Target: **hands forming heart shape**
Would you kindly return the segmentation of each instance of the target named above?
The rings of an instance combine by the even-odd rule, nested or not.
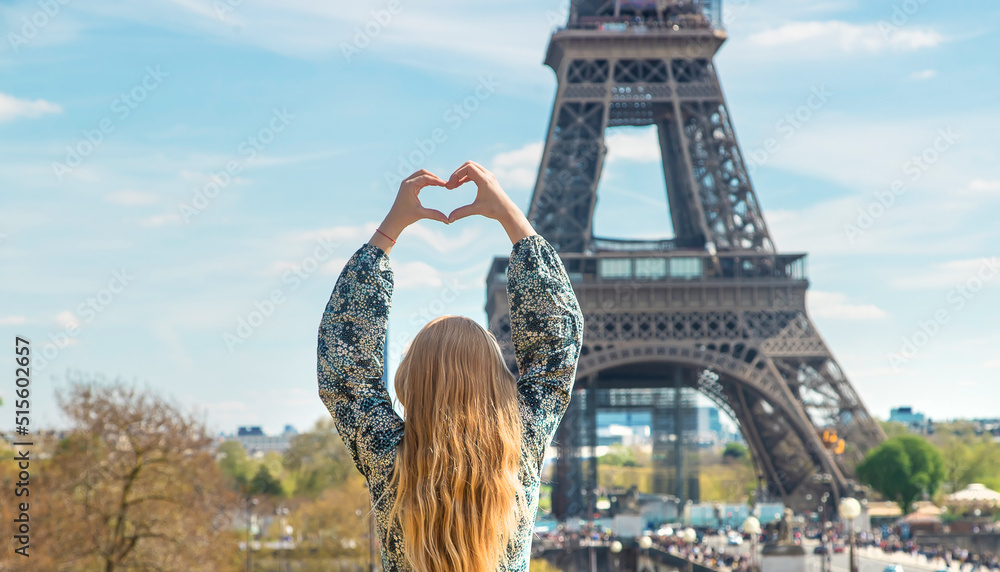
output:
[[[493,174],[477,163],[468,161],[456,170],[447,181],[424,169],[413,174],[401,183],[399,191],[390,211],[371,240],[388,254],[399,235],[406,227],[422,219],[431,219],[448,224],[472,215],[479,215],[499,221],[513,244],[526,237],[536,233],[519,208],[506,194]],[[474,201],[470,204],[459,207],[446,216],[438,210],[424,207],[420,202],[419,193],[424,187],[435,186],[453,190],[471,181],[477,185],[477,193]]]
[[[447,181],[424,169],[413,174],[401,183],[399,192],[387,218],[391,217],[404,227],[423,219],[431,219],[448,224],[472,215],[480,215],[497,220],[510,213],[511,208],[518,209],[501,187],[495,176],[489,171],[475,162],[468,161],[456,170]],[[429,186],[437,186],[452,190],[469,182],[474,182],[477,186],[477,195],[471,204],[459,207],[447,215],[437,210],[424,207],[420,202],[419,194],[422,189]]]

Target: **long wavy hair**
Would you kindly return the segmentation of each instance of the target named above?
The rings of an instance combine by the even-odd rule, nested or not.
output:
[[[519,474],[522,433],[515,378],[506,367],[495,337],[472,319],[459,316],[442,316],[424,326],[408,347],[395,376],[395,392],[405,411],[404,435],[398,450],[392,479],[398,492],[390,513],[390,523],[398,522],[403,535],[408,563],[414,572],[492,572],[496,568],[528,507]]]

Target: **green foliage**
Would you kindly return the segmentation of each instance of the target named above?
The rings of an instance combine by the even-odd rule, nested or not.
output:
[[[542,558],[532,558],[529,564],[529,572],[560,572],[560,569]]]
[[[903,435],[908,435],[912,433],[907,426],[902,423],[893,421],[878,421],[886,435],[888,439]]]
[[[1000,443],[996,442],[988,435],[977,435],[968,423],[955,422],[939,426],[936,434],[930,439],[941,451],[945,461],[945,470],[944,487],[947,492],[953,492],[961,489],[972,483],[982,483],[994,489],[1000,486]]]
[[[890,439],[868,453],[865,460],[857,467],[857,473],[860,480],[874,488],[886,498],[897,503],[905,515],[911,512],[912,504],[924,494],[933,495],[945,477],[945,459],[938,450],[921,437],[914,435],[901,435]]]
[[[622,467],[634,467],[638,466],[638,462],[635,453],[632,449],[627,448],[620,444],[616,444],[609,447],[608,452],[604,455],[598,458],[598,464],[602,465]]]
[[[739,460],[747,458],[749,454],[748,450],[743,444],[732,442],[726,445],[722,454],[723,459],[732,459]]]
[[[336,429],[332,418],[325,418],[316,423],[312,430],[294,437],[289,448],[284,454],[283,467],[294,476],[295,493],[314,498],[328,488],[344,482],[347,477],[357,472],[348,451]]]
[[[284,496],[284,490],[280,481],[272,475],[266,464],[260,464],[256,473],[249,483],[249,490],[251,494],[257,494],[269,496]]]
[[[239,490],[244,489],[249,482],[252,475],[253,464],[242,445],[238,441],[231,440],[220,443],[216,456],[218,464],[229,485],[233,488]]]

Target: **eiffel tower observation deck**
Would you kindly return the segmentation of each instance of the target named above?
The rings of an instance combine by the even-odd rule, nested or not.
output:
[[[691,409],[693,392],[700,392],[736,421],[749,447],[764,495],[794,507],[815,509],[820,498],[832,509],[842,496],[861,494],[854,481],[854,467],[885,435],[865,407],[806,312],[806,254],[778,252],[772,240],[739,147],[713,59],[727,37],[722,27],[722,1],[678,1],[574,0],[566,26],[553,33],[544,62],[557,74],[558,86],[528,217],[537,230],[560,252],[585,314],[585,337],[572,402],[553,442],[558,451],[553,481],[553,511],[559,519],[592,512],[597,476],[595,455],[597,410],[627,409],[652,411],[653,491],[698,500],[698,478],[683,417]],[[657,241],[593,236],[593,224],[598,184],[607,151],[605,130],[618,126],[656,126],[673,235]],[[507,258],[495,258],[488,275],[486,308],[491,329],[504,347],[511,368],[509,311],[505,289]]]

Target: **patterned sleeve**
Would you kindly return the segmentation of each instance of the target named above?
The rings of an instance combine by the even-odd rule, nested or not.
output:
[[[509,263],[507,287],[513,344],[520,376],[518,384],[526,442],[539,466],[558,425],[568,406],[575,377],[583,336],[583,316],[576,296],[562,262],[555,250],[544,238],[537,234],[521,239],[513,247]]]
[[[346,264],[337,281],[322,318],[319,330],[317,355],[318,359],[317,372],[320,397],[334,419],[336,427],[357,467],[370,482],[387,478],[394,462],[393,452],[403,434],[403,422],[393,408],[387,390],[382,381],[383,367],[383,350],[393,287],[393,276],[388,257],[379,247],[366,243],[359,248]]]

